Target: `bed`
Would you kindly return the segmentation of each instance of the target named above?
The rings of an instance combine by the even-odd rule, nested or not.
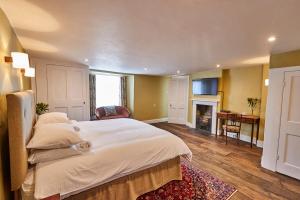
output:
[[[191,152],[181,139],[166,131],[159,129],[147,124],[131,119],[113,119],[113,120],[74,122],[82,131],[84,139],[90,141],[93,147],[91,152],[78,156],[38,164],[30,169],[31,173],[29,177],[32,181],[34,191],[27,191],[23,196],[31,198],[34,192],[35,199],[134,199],[143,194],[156,189],[173,180],[181,180],[180,156],[183,156],[191,160]],[[26,146],[32,135],[35,122],[35,109],[34,96],[32,91],[26,91],[7,95],[10,156],[11,178],[11,187],[12,191],[20,191],[20,187],[24,189],[24,182],[28,181],[29,167],[27,162],[28,154]]]

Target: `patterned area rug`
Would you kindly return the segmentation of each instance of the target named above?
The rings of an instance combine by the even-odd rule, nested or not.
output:
[[[232,186],[225,183],[216,177],[215,177],[208,173],[194,167],[193,167],[191,163],[183,159],[182,158],[181,164],[183,180],[179,181],[172,181],[156,190],[145,194],[137,198],[137,200],[225,200],[230,198],[237,190]]]

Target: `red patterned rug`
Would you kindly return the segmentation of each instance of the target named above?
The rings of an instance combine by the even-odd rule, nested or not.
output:
[[[195,167],[189,162],[183,159],[182,159],[181,163],[182,173],[183,180],[179,181],[172,181],[156,190],[145,194],[137,198],[137,200],[225,200],[230,198],[237,190],[232,186],[225,183],[216,177]]]

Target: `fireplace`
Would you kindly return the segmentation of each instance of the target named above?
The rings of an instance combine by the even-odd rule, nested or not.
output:
[[[192,127],[194,128],[203,130],[203,131],[215,134],[216,128],[216,114],[217,112],[218,100],[193,100],[193,115]]]
[[[211,133],[212,131],[212,113],[213,107],[210,105],[203,105],[199,104],[197,105],[196,106],[196,129],[200,129],[207,132]]]

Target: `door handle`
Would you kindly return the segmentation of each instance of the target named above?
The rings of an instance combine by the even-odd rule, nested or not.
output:
[[[85,101],[82,103],[85,104]]]

